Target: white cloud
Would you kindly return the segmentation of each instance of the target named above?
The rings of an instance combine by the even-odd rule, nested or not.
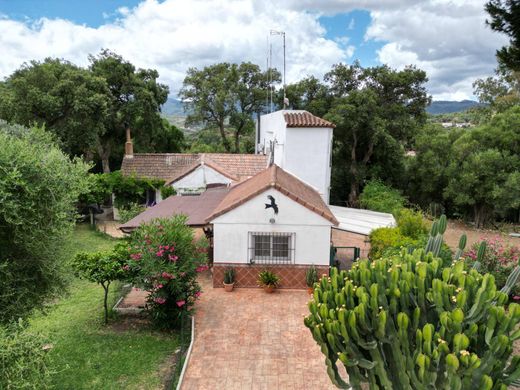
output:
[[[186,0],[167,0],[160,3],[155,0],[147,0],[132,9],[120,8],[116,20],[95,28],[77,25],[65,20],[41,19],[32,24],[0,18],[0,77],[7,76],[24,62],[34,59],[41,60],[48,56],[64,58],[80,65],[87,65],[87,54],[97,54],[101,48],[110,48],[139,67],[158,69],[162,81],[170,85],[172,92],[180,89],[187,67],[198,67],[221,61],[237,62],[250,61],[265,66],[267,49],[266,40],[270,29],[286,31],[287,47],[287,82],[295,81],[309,74],[320,76],[331,68],[332,64],[342,61],[348,61],[354,49],[325,38],[325,31],[318,21],[318,14],[280,7],[273,3],[250,0],[236,1]],[[281,37],[271,37],[273,48],[273,66],[283,68]]]
[[[437,99],[459,100],[473,97],[472,83],[476,79],[491,75],[496,65],[495,50],[506,42],[506,38],[491,31],[485,24],[484,0],[459,0],[455,2],[444,0],[433,0],[398,9],[371,11],[372,21],[365,38],[387,42],[378,53],[379,60],[393,67],[401,68],[409,64],[414,64],[427,72],[430,80],[428,85],[430,93]]]

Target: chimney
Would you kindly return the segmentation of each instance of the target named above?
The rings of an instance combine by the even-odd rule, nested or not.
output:
[[[125,157],[128,158],[133,158],[133,143],[131,137],[130,131],[130,127],[128,125],[126,128],[126,134],[125,153]]]

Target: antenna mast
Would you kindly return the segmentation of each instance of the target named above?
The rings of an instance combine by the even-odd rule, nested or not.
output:
[[[287,104],[286,89],[286,42],[285,35],[286,37],[285,31],[270,30],[270,35],[281,35],[283,40],[283,81],[282,79],[283,85],[283,109],[285,109]]]

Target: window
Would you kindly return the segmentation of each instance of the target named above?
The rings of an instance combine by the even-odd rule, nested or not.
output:
[[[265,264],[286,264],[293,263],[295,234],[293,233],[274,233],[252,232],[249,235],[249,259],[250,263]]]

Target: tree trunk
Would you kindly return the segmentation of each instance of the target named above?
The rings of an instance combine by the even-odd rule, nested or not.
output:
[[[104,290],[104,323],[107,324],[108,324],[108,295],[110,282],[106,282],[106,286],[105,283],[101,283],[102,286]]]
[[[350,152],[350,161],[351,159],[350,168],[351,180],[350,191],[348,197],[348,206],[353,207],[357,205],[358,200],[359,186],[358,175],[357,156],[356,152],[357,144],[357,136],[355,130],[353,133],[353,139],[352,146]]]
[[[109,173],[111,172],[109,162],[110,155],[111,153],[111,149],[110,145],[108,145],[104,146],[100,144],[98,144],[98,154],[100,158],[102,163],[103,173]]]
[[[475,205],[474,208],[474,215],[475,227],[478,228],[483,228],[485,223],[487,219],[487,211],[486,206],[480,205]]]
[[[226,134],[225,131],[224,121],[222,119],[219,124],[219,128],[223,144],[227,152],[231,152],[231,146],[228,139]]]

